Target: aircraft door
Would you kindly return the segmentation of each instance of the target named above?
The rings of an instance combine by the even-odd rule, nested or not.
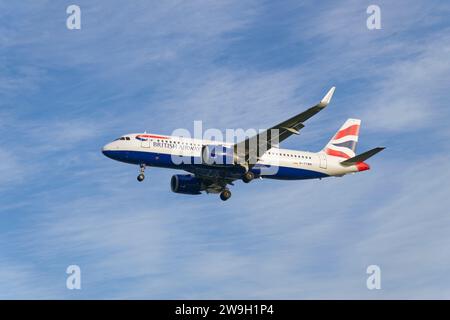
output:
[[[319,164],[320,168],[325,169],[327,168],[327,158],[325,154],[321,153],[319,153],[319,159],[320,163]]]
[[[146,148],[150,148],[150,138],[146,138],[142,140],[141,141],[141,147]]]

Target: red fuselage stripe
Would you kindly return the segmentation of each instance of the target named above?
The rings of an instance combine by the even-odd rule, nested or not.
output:
[[[143,138],[148,138],[163,139],[170,139],[167,137],[154,135],[142,134],[143,135],[139,135],[136,137]]]

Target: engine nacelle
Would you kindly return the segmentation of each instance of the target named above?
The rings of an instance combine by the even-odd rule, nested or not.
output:
[[[202,163],[213,166],[231,166],[237,164],[237,158],[235,155],[233,147],[228,147],[221,145],[206,145],[202,147]]]
[[[186,174],[188,175],[173,175],[171,179],[170,186],[171,184],[171,190],[176,193],[188,194],[193,195],[197,194],[201,194],[202,189],[202,185],[201,180],[192,175]]]

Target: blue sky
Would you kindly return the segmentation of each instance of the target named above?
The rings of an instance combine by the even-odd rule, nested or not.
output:
[[[172,299],[201,298],[309,299],[314,298],[450,298],[450,236],[449,88],[450,78],[450,5],[443,1],[380,1],[382,30],[368,30],[366,9],[373,1],[247,1],[221,1],[95,1],[76,1],[82,11],[82,30],[71,31],[66,28],[66,7],[75,2],[53,1],[0,2],[0,169],[0,298],[55,298],[59,299],[104,298]],[[300,136],[285,141],[284,147],[318,151],[347,117],[362,118],[359,151],[383,144],[388,148],[371,161],[372,170],[357,175],[313,181],[284,182],[267,180],[233,186],[233,198],[224,204],[215,196],[187,196],[170,193],[169,180],[174,171],[149,168],[145,183],[136,183],[137,168],[111,161],[100,154],[101,146],[124,133],[144,131],[169,134],[176,128],[193,129],[193,120],[204,120],[204,128],[266,128],[316,103],[333,84],[338,88],[328,109],[307,122]],[[366,267],[374,263],[382,267],[382,290],[366,289]],[[66,290],[66,268],[75,263],[82,269],[82,290]]]

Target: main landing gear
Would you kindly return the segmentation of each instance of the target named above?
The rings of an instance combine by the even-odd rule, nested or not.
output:
[[[220,198],[222,201],[226,201],[227,200],[231,197],[231,193],[229,189],[224,189],[220,194]]]
[[[247,171],[242,177],[242,179],[244,183],[248,183],[252,181],[254,178],[255,177],[253,172],[249,171]]]
[[[137,179],[140,183],[141,182],[145,179],[144,171],[145,173],[145,164],[141,164],[140,167],[140,172],[138,176],[137,175]]]

